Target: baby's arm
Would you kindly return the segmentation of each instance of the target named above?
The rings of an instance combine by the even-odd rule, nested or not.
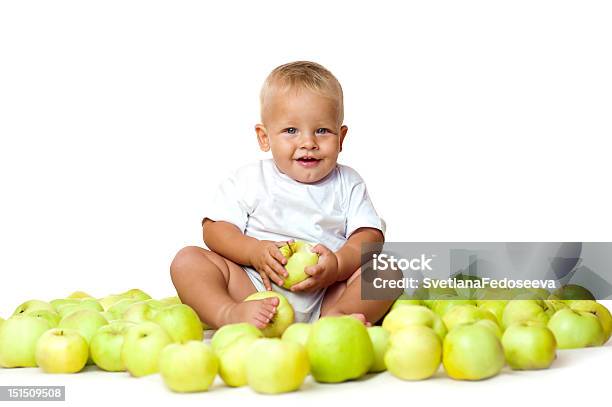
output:
[[[367,243],[384,242],[384,236],[380,230],[374,228],[362,227],[353,232],[345,244],[335,253],[338,260],[338,272],[337,281],[344,281],[351,277],[351,276],[358,268],[362,266],[361,261],[361,247],[362,243]]]
[[[282,278],[289,275],[283,266],[286,262],[286,260],[278,248],[287,242],[276,242],[260,240],[244,235],[236,226],[231,223],[223,221],[213,221],[207,218],[203,223],[203,239],[208,248],[226,258],[238,264],[250,266],[254,267],[260,274],[266,289],[271,290],[270,278],[278,285],[282,286],[283,282]]]
[[[249,254],[259,240],[245,235],[234,225],[228,222],[222,221],[213,221],[207,218],[203,222],[203,238],[205,243],[208,248],[226,258],[238,264],[246,265],[250,265]]]

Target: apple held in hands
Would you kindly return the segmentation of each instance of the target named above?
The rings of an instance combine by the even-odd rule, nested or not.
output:
[[[90,347],[90,355],[93,362],[102,370],[117,372],[126,370],[121,358],[121,350],[124,340],[125,334],[129,328],[135,324],[128,321],[115,321],[98,329],[91,340]]]
[[[200,341],[188,341],[184,343],[174,343],[167,346],[161,351],[159,362],[159,369],[162,377],[167,386],[172,390],[176,392],[192,392],[207,391],[213,382],[218,370],[218,361],[216,356],[210,346]]]
[[[599,346],[604,343],[605,335],[602,325],[598,317],[592,313],[572,310],[571,307],[557,311],[550,319],[548,323],[548,328],[553,332],[559,349],[569,349],[595,346]]]
[[[374,351],[371,339],[365,326],[358,320],[350,316],[342,316],[340,317],[323,317],[313,324],[306,346],[311,368],[311,372],[314,379],[320,382],[336,383],[361,377],[370,369],[374,360]],[[401,307],[397,310],[405,309]]]
[[[89,357],[88,344],[84,337],[75,329],[63,328],[54,328],[44,333],[37,342],[35,353],[36,362],[45,373],[76,373],[82,370],[86,364]]]
[[[288,273],[288,277],[285,278],[283,285],[284,288],[289,289],[294,285],[303,281],[309,277],[309,275],[305,273],[305,268],[317,264],[319,255],[310,251],[313,246],[309,243],[302,241],[296,241],[294,242],[280,247],[281,254],[287,259],[287,264],[284,266]]]
[[[191,340],[197,340],[201,341],[203,338],[203,328],[197,313],[189,306],[185,304],[179,304],[166,307],[158,311],[153,318],[153,321],[165,329],[170,336],[173,342],[185,342]]]
[[[543,323],[527,321],[515,324],[508,327],[505,331],[502,338],[502,343],[507,362],[510,367],[515,370],[521,370],[544,369],[549,367],[556,357],[556,341],[554,335]]]
[[[155,373],[159,371],[159,356],[163,348],[172,342],[171,338],[162,327],[152,322],[143,322],[129,328],[126,332],[121,350],[121,359],[125,367],[132,376],[139,377]]]
[[[499,373],[505,364],[505,355],[500,341],[490,328],[477,323],[460,325],[449,331],[443,343],[443,364],[449,377],[459,380],[479,380],[491,377]]]
[[[437,371],[441,362],[442,350],[442,345],[440,337],[429,327],[420,325],[412,325],[401,329],[395,332],[390,336],[388,349],[384,355],[384,361],[388,371],[398,378],[405,380],[420,380],[428,378],[434,375]]]
[[[248,301],[261,300],[266,298],[275,297],[279,298],[279,303],[276,308],[276,312],[269,324],[261,330],[264,336],[269,337],[280,337],[284,332],[294,321],[294,311],[292,306],[284,296],[274,291],[261,291],[248,296],[244,301]]]
[[[251,346],[245,364],[248,385],[258,393],[269,394],[278,394],[298,390],[302,384],[309,371],[309,363],[307,354],[303,346],[297,343],[276,338],[263,338],[255,341]]]
[[[35,356],[36,343],[42,335],[52,327],[47,320],[30,315],[18,314],[2,322],[0,326],[0,366],[7,368],[20,367],[33,367],[37,366]]]

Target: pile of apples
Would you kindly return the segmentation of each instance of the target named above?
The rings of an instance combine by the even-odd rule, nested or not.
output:
[[[556,358],[557,350],[604,345],[612,334],[612,317],[606,307],[594,300],[562,300],[552,296],[541,296],[535,299],[468,299],[450,295],[430,296],[425,299],[399,297],[379,326],[368,327],[351,316],[325,317],[312,324],[294,323],[294,311],[285,297],[275,291],[259,292],[244,299],[248,301],[274,296],[280,300],[275,317],[263,331],[247,323],[226,325],[215,332],[209,344],[203,338],[204,325],[193,310],[175,297],[155,300],[138,288],[97,299],[81,292],[48,302],[33,300],[21,304],[7,321],[0,320],[0,367],[38,367],[49,373],[76,373],[88,364],[94,364],[103,370],[113,372],[128,371],[134,378],[159,372],[168,387],[175,392],[207,391],[218,374],[226,385],[233,387],[249,386],[258,393],[275,394],[298,390],[309,373],[319,383],[338,383],[386,370],[402,380],[420,380],[432,377],[442,364],[448,376],[458,380],[481,380],[497,375],[507,363],[512,369],[527,370],[548,368]]]
[[[39,366],[46,373],[75,373],[80,371],[88,364],[95,364],[101,369],[114,372],[127,371],[137,377],[157,372],[161,351],[171,344],[191,341],[202,342],[204,326],[193,309],[181,303],[178,297],[170,297],[159,300],[153,299],[140,289],[132,289],[122,293],[96,299],[83,292],[76,292],[65,298],[50,301],[30,300],[18,306],[10,318],[0,321],[0,366],[6,368]]]

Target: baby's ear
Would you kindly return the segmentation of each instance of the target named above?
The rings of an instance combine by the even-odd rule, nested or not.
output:
[[[270,150],[269,138],[267,134],[267,131],[263,124],[256,124],[255,129],[259,146],[262,151],[266,152]]]
[[[344,126],[341,126],[339,136],[339,150],[341,153],[342,149],[343,142],[346,136],[348,131],[348,127],[346,125],[342,125]]]

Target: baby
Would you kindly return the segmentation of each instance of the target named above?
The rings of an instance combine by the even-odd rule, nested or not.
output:
[[[273,290],[283,294],[294,307],[296,322],[313,322],[321,316],[336,315],[353,315],[366,324],[374,323],[384,315],[393,301],[361,300],[361,243],[384,241],[385,223],[377,214],[369,198],[364,181],[354,169],[337,163],[348,129],[343,123],[343,93],[339,82],[327,69],[313,62],[300,61],[279,66],[270,73],[261,90],[261,122],[255,128],[260,150],[272,153],[272,158],[243,166],[220,185],[202,223],[204,242],[210,250],[191,246],[180,249],[171,265],[171,278],[181,300],[195,309],[204,323],[215,329],[230,323],[247,322],[264,329],[274,315],[280,300],[274,297],[256,301],[242,301],[255,291]],[[278,248],[294,240],[301,240],[313,243],[313,251],[319,255],[318,263],[304,270],[310,277],[287,290],[281,287],[288,274],[284,267],[286,260]]]

